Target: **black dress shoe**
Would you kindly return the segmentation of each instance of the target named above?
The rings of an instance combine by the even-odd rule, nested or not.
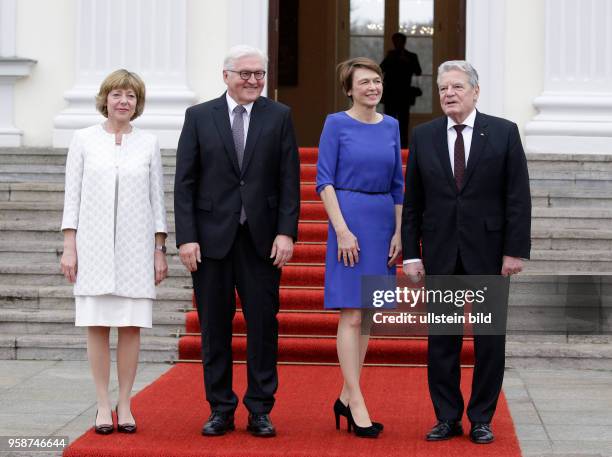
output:
[[[473,423],[471,427],[470,434],[470,438],[472,442],[479,444],[488,444],[494,441],[494,435],[491,429],[490,424],[486,423]]]
[[[460,421],[439,421],[431,430],[426,436],[426,441],[437,441],[446,440],[456,436],[461,436],[463,433],[462,425]]]
[[[276,431],[274,427],[268,414],[255,414],[251,413],[248,418],[248,422],[247,429],[252,435],[259,437],[272,437],[276,436]]]
[[[117,423],[117,429],[119,433],[126,433],[131,434],[136,432],[137,428],[136,424],[134,423],[125,423],[121,424]],[[117,422],[119,417],[118,412],[118,406],[116,406],[116,408]]]
[[[107,435],[111,434],[114,430],[114,426],[111,422],[111,424],[106,424],[96,425],[96,423],[98,415],[98,409],[96,412],[96,418],[94,424],[94,429],[96,434]]]
[[[201,434],[207,436],[219,436],[231,431],[235,430],[234,417],[233,412],[219,412],[213,411],[207,421],[204,425]]]

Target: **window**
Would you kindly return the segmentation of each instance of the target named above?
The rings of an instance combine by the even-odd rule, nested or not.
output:
[[[414,113],[432,113],[433,58],[434,12],[434,0],[399,0],[399,31],[408,36],[406,49],[417,54],[422,70],[422,76],[413,77],[412,86],[418,86],[422,91],[423,95],[417,98],[415,105],[410,111]]]
[[[350,46],[349,55],[351,58],[356,57],[368,57],[378,63],[381,62],[384,56],[384,42],[385,0],[350,0]]]

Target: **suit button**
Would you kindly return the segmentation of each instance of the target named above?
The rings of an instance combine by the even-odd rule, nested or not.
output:
[[[244,186],[245,184],[245,183],[242,179],[240,182],[240,186]]]

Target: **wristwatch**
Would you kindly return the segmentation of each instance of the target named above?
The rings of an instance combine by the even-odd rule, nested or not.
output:
[[[165,245],[156,245],[155,248],[155,250],[159,251],[165,254],[167,250]]]

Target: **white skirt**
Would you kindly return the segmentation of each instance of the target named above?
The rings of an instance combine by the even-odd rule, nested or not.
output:
[[[132,298],[113,295],[100,295],[96,296],[75,296],[75,326],[89,326],[122,327],[128,326],[152,328],[152,308],[153,300],[146,298]]]

